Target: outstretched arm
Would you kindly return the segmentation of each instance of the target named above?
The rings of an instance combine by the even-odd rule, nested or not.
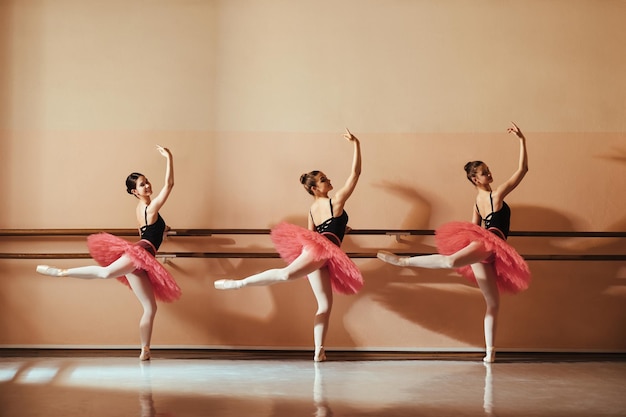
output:
[[[343,210],[343,206],[353,192],[355,188],[361,173],[361,153],[359,140],[346,128],[346,132],[343,137],[354,144],[354,151],[351,172],[346,182],[342,188],[338,190],[333,198],[333,207],[337,208],[336,212],[340,212]]]
[[[166,163],[165,183],[163,187],[157,196],[153,198],[149,207],[149,210],[154,213],[158,212],[163,205],[164,205],[168,198],[174,185],[174,181],[173,158],[171,153],[169,149],[157,145],[157,149],[166,159]]]
[[[516,124],[512,122],[512,126],[507,129],[507,133],[513,133],[520,139],[520,151],[518,167],[512,176],[495,190],[495,194],[501,199],[502,199],[517,187],[528,171],[528,159],[526,145],[526,140],[521,130]]]

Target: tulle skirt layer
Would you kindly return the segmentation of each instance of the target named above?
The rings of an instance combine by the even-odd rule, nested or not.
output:
[[[530,272],[527,264],[517,251],[504,240],[488,230],[469,222],[449,222],[436,229],[435,238],[439,253],[446,255],[452,254],[465,247],[473,241],[481,241],[487,250],[494,254],[487,260],[493,264],[497,277],[497,286],[501,292],[517,293],[528,288],[530,281]],[[460,274],[475,284],[476,279],[470,265],[456,269]]]
[[[289,223],[280,223],[271,230],[271,238],[275,247],[282,259],[289,263],[293,262],[301,253],[304,246],[313,254],[316,261],[323,260],[327,261],[325,265],[328,269],[331,280],[332,288],[334,292],[345,294],[355,294],[363,287],[363,278],[361,272],[352,260],[337,246],[320,234]]]
[[[99,233],[88,236],[87,243],[91,255],[96,262],[102,266],[107,266],[118,259],[125,254],[130,257],[136,269],[142,270],[146,272],[151,282],[156,299],[165,302],[171,302],[180,298],[181,294],[181,290],[172,276],[156,259],[152,253],[142,247],[142,243],[150,244],[146,241],[141,241],[134,244],[116,236],[106,233]],[[121,282],[130,288],[126,276],[116,278]]]

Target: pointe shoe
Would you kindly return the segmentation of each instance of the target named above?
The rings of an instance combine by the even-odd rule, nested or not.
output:
[[[493,363],[495,360],[495,348],[491,347],[486,349],[486,354],[482,361],[485,363]]]
[[[377,258],[387,263],[398,266],[406,266],[406,257],[401,257],[387,251],[379,251],[377,254]]]
[[[146,346],[144,346],[141,351],[139,358],[142,361],[147,361],[151,359],[150,348]]]
[[[235,280],[226,279],[222,279],[214,282],[214,287],[219,290],[225,290],[240,289],[243,285],[241,281]]]
[[[316,362],[321,362],[326,361],[325,349],[322,345],[315,353],[314,360]]]
[[[38,265],[36,268],[36,272],[40,274],[45,275],[57,277],[59,277],[63,276],[63,272],[64,270],[57,268],[51,267],[47,265]]]

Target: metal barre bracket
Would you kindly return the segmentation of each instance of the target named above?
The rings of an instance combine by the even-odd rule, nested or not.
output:
[[[395,238],[396,242],[400,243],[401,241],[401,237],[406,236],[410,236],[410,233],[402,232],[386,232],[385,235],[390,236],[395,236]]]
[[[159,259],[163,259],[163,264],[167,264],[170,263],[170,259],[176,258],[177,256],[177,255],[173,253],[169,253],[161,254],[157,253],[156,258]]]

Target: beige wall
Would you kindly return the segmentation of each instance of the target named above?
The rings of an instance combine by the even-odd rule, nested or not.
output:
[[[346,125],[362,139],[364,175],[347,208],[354,229],[434,228],[449,220],[470,219],[474,192],[461,171],[464,163],[475,158],[488,161],[498,183],[512,173],[517,163],[517,142],[504,131],[514,119],[529,137],[530,173],[508,201],[513,210],[512,230],[617,231],[625,230],[626,109],[626,1],[390,1],[356,0],[296,2],[287,0],[163,1],[4,0],[0,2],[0,188],[0,228],[132,228],[134,200],[124,192],[123,180],[130,171],[144,171],[158,187],[162,184],[163,160],[154,149],[155,142],[173,149],[177,185],[162,213],[172,228],[267,228],[283,220],[305,225],[309,198],[297,182],[301,172],[322,168],[337,184],[347,177],[352,149],[340,136]],[[481,347],[483,302],[479,292],[451,272],[390,268],[375,259],[358,259],[367,284],[356,297],[336,296],[328,348],[465,350]],[[280,260],[230,259],[177,259],[168,265],[185,293],[179,302],[160,305],[153,342],[154,346],[211,347],[311,347],[314,300],[306,281],[226,293],[214,291],[212,281],[282,265]],[[524,294],[503,297],[497,346],[503,349],[626,351],[625,262],[531,261],[533,284]],[[38,260],[0,260],[0,346],[136,346],[140,306],[131,293],[117,282],[46,278],[33,273]],[[509,240],[523,254],[624,253],[624,240],[515,238]],[[169,238],[162,251],[272,250],[268,237],[219,236],[202,238]],[[346,251],[392,250],[433,252],[432,238],[351,236],[345,242]],[[0,240],[0,251],[85,252],[84,238]],[[92,261],[59,259],[53,263],[69,268]]]

